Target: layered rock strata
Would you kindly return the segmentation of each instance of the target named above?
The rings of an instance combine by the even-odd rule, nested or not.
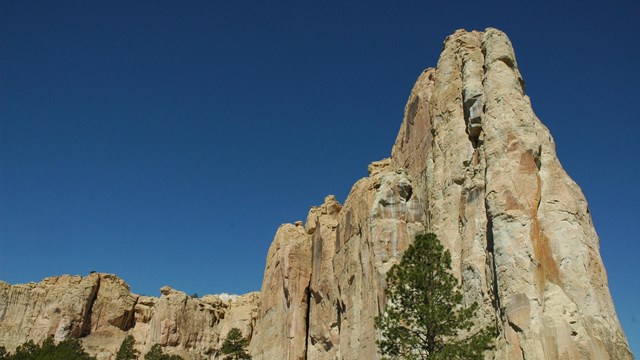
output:
[[[239,327],[249,339],[254,360],[284,359],[378,359],[374,319],[385,309],[385,275],[419,232],[435,232],[452,255],[453,274],[460,280],[466,303],[479,302],[476,325],[497,328],[496,347],[486,358],[500,360],[551,359],[633,359],[615,312],[599,250],[599,243],[583,193],[560,166],[551,135],[534,114],[508,37],[494,28],[481,32],[459,30],[446,39],[436,68],[427,69],[420,75],[408,99],[403,120],[390,157],[369,165],[369,176],[356,182],[343,205],[332,196],[310,210],[306,222],[281,225],[268,252],[261,294],[251,293],[230,301],[214,295],[195,300],[170,288],[163,288],[161,298],[132,295],[123,280],[104,274],[75,277],[48,278],[39,284],[15,285],[0,283],[0,344],[11,349],[29,339],[80,337],[89,351],[103,359],[111,359],[124,336],[132,333],[142,351],[156,342],[188,359],[216,359],[221,340],[231,327]]]

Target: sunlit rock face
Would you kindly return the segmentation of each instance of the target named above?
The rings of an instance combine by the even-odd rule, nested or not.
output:
[[[48,336],[54,336],[58,341],[67,337],[79,337],[91,330],[91,319],[89,311],[96,298],[100,280],[98,274],[92,274],[86,277],[74,276],[50,277],[37,284],[33,283],[12,286],[6,283],[0,282],[0,344],[10,350],[29,340],[40,342]]]
[[[251,341],[251,351],[255,359],[305,359],[308,307],[308,290],[311,273],[311,242],[301,222],[294,224],[285,224],[280,227],[268,252],[264,279],[262,289],[262,298],[258,321]]]
[[[290,241],[305,243],[298,258],[311,260],[302,273],[309,282],[306,289],[296,285],[297,299],[308,293],[308,311],[280,306],[282,313],[270,318],[269,331],[292,335],[286,342],[291,349],[303,331],[289,329],[290,313],[304,314],[306,325],[306,359],[378,359],[374,318],[384,310],[384,274],[399,258],[419,231],[435,232],[452,254],[453,272],[460,280],[467,304],[477,301],[481,306],[477,314],[477,326],[491,324],[497,327],[496,349],[487,357],[497,359],[633,359],[620,326],[608,289],[606,273],[599,252],[599,240],[595,232],[584,195],[562,168],[556,156],[554,143],[548,130],[537,118],[526,95],[511,43],[505,34],[493,28],[482,32],[459,30],[445,40],[442,54],[435,69],[427,69],[418,78],[405,108],[405,115],[390,158],[370,164],[368,177],[356,182],[343,206],[329,196],[322,205],[311,209],[306,224],[306,241],[300,231]],[[283,294],[292,292],[271,279],[269,256],[263,287],[263,297],[284,299]],[[302,359],[300,352],[278,353],[288,359]],[[266,354],[265,341],[261,339],[260,351]]]
[[[380,359],[374,320],[385,308],[385,273],[398,261],[418,232],[435,232],[452,255],[453,274],[460,280],[466,303],[479,302],[476,326],[494,325],[498,333],[494,349],[486,359],[507,360],[542,359],[633,359],[617,318],[608,288],[606,274],[599,252],[599,243],[583,193],[560,166],[551,135],[533,113],[509,38],[497,29],[481,32],[457,31],[446,39],[437,66],[421,73],[408,99],[403,120],[389,158],[369,164],[369,176],[356,182],[343,205],[332,196],[310,210],[305,223],[285,224],[278,229],[267,256],[261,292],[232,297],[209,295],[197,300],[168,287],[162,288],[160,298],[131,294],[125,282],[110,274],[50,277],[38,284],[10,285],[0,282],[0,344],[11,350],[27,340],[43,341],[46,336],[81,338],[88,351],[101,359],[113,359],[122,339],[130,333],[143,353],[157,342],[168,352],[190,359],[218,359],[222,342],[230,329],[237,326],[250,341],[250,351],[256,360],[289,359]]]
[[[168,287],[161,288],[161,297],[139,296],[131,293],[127,284],[116,276],[109,274],[94,273],[85,277],[64,275],[59,277],[50,277],[37,284],[11,285],[0,281],[0,345],[11,351],[29,339],[40,344],[47,336],[53,336],[57,342],[69,337],[80,338],[86,351],[100,359],[113,359],[124,337],[129,334],[135,338],[137,347],[143,355],[156,343],[161,344],[167,353],[178,354],[188,359],[205,359],[218,358],[218,352],[228,331],[234,327],[240,328],[247,337],[251,335],[258,313],[259,293],[250,293],[242,296],[230,298],[224,296],[208,295],[198,299]]]
[[[585,198],[579,188],[563,170],[556,156],[555,146],[547,128],[538,120],[524,91],[524,82],[519,72],[511,43],[505,34],[495,29],[488,29],[484,33],[459,31],[447,38],[435,72],[428,102],[431,144],[426,161],[427,229],[436,233],[452,252],[454,273],[461,279],[467,300],[483,303],[479,318],[483,323],[498,322],[500,333],[495,359],[622,359],[631,358],[624,334],[621,330],[608,289],[606,274],[599,252],[599,240],[594,230]]]

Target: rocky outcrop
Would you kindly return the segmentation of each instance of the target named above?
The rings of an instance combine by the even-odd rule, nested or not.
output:
[[[131,293],[128,285],[116,275],[93,273],[85,277],[67,275],[48,278],[37,284],[11,285],[0,281],[0,344],[11,351],[29,339],[39,343],[51,335],[58,341],[68,337],[81,338],[84,348],[99,359],[113,359],[122,341],[127,334],[134,335],[136,346],[144,355],[153,344],[160,343],[167,353],[178,354],[188,359],[215,359],[225,337],[230,329],[237,327],[247,336],[251,335],[258,313],[259,293],[251,293],[241,296],[226,296],[208,295],[201,298],[192,298],[184,293],[168,287],[161,288],[161,297],[139,296]]]
[[[91,329],[91,309],[95,301],[100,283],[100,278],[98,274],[92,274],[86,277],[74,276],[50,277],[37,284],[33,283],[12,286],[0,281],[0,344],[11,350],[30,339],[39,342],[52,335],[57,341],[69,337],[80,337],[86,334]]]
[[[194,359],[215,359],[223,337],[234,326],[251,338],[250,349],[254,359],[379,359],[374,320],[385,308],[385,273],[396,263],[419,231],[435,232],[452,255],[453,274],[460,280],[466,303],[479,302],[476,325],[496,327],[496,350],[487,354],[487,359],[613,359],[633,359],[608,290],[606,273],[599,252],[599,243],[584,195],[559,164],[551,135],[534,114],[508,37],[494,28],[481,32],[459,30],[446,39],[436,68],[426,69],[419,77],[406,104],[404,118],[390,157],[369,165],[369,176],[355,183],[343,206],[332,196],[310,210],[306,222],[281,225],[268,252],[260,297],[256,292],[232,299],[212,295],[197,300],[165,286],[160,298],[132,295],[124,281],[107,274],[54,277],[37,284],[15,285],[0,283],[0,344],[11,349],[29,339],[80,337],[88,350],[102,359],[110,359],[126,334],[132,334],[142,352],[157,342],[170,352]]]
[[[420,194],[416,193],[406,172],[401,170],[389,171],[391,161],[387,159],[370,165],[370,177],[359,181],[352,190],[343,207],[332,196],[328,196],[323,204],[310,210],[305,229],[301,223],[283,225],[278,231],[269,251],[262,290],[262,300],[258,322],[251,346],[254,359],[329,359],[333,358],[356,359],[376,357],[374,318],[384,306],[384,273],[395,263],[417,233],[423,230],[423,208]]]
[[[510,43],[505,34],[493,28],[482,32],[458,31],[446,39],[437,67],[425,70],[418,79],[408,100],[403,121],[390,158],[370,164],[368,177],[355,183],[343,207],[329,196],[321,206],[312,208],[306,224],[308,240],[299,232],[296,240],[306,244],[303,259],[311,247],[309,298],[306,355],[308,359],[378,359],[374,318],[384,310],[384,275],[420,231],[434,232],[451,252],[454,275],[461,281],[466,303],[479,302],[476,324],[495,326],[498,332],[495,351],[487,356],[496,359],[633,359],[619,324],[608,288],[605,270],[599,254],[599,244],[583,194],[562,168],[555,154],[555,146],[549,132],[534,114]],[[287,326],[289,313],[285,312],[267,326],[266,333],[294,334]],[[267,263],[262,294],[291,291],[279,288]],[[284,359],[299,359],[300,354],[277,353]],[[269,352],[263,340],[259,347],[264,354]],[[269,308],[278,308],[278,304],[269,303]]]
[[[340,330],[338,290],[335,284],[336,274],[334,273],[333,260],[335,252],[338,221],[338,215],[342,207],[333,196],[328,196],[321,206],[313,207],[309,212],[306,223],[306,230],[312,242],[312,273],[310,285],[309,315],[307,345],[307,359],[335,358],[338,346],[333,346],[338,343]]]
[[[262,299],[258,321],[251,345],[251,351],[255,359],[292,359],[301,360],[305,359],[308,309],[309,285],[311,274],[311,243],[300,221],[295,224],[284,224],[278,230],[267,256],[267,262],[262,290]]]
[[[536,117],[524,92],[524,82],[520,74],[511,44],[505,34],[489,28],[485,33],[458,31],[447,39],[435,73],[430,105],[432,143],[427,163],[426,181],[428,230],[436,233],[452,252],[454,272],[461,280],[468,301],[476,300],[484,305],[480,315],[483,323],[498,321],[500,334],[495,357],[499,359],[625,359],[631,356],[609,295],[605,270],[599,254],[599,240],[594,230],[586,201],[579,188],[563,170],[555,154],[555,146],[549,132]]]

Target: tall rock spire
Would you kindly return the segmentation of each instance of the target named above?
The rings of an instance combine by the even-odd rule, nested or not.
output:
[[[301,256],[312,260],[305,268],[311,270],[309,288],[263,287],[263,299],[282,292],[291,298],[304,299],[304,291],[309,294],[306,333],[295,331],[306,338],[306,359],[378,359],[374,318],[384,310],[384,275],[420,231],[435,232],[452,254],[453,272],[461,281],[467,304],[476,301],[481,304],[477,325],[495,324],[499,333],[492,359],[633,359],[619,323],[608,288],[606,273],[599,252],[599,243],[584,195],[559,164],[550,132],[534,115],[509,39],[500,30],[488,29],[483,32],[459,30],[447,38],[436,68],[425,70],[417,80],[405,108],[405,115],[390,158],[370,164],[370,176],[355,183],[343,206],[326,204],[312,209],[307,223],[308,245],[302,249]],[[270,328],[287,328],[288,314],[270,316],[284,323],[269,323]],[[268,263],[264,283],[271,281]]]
[[[586,201],[580,189],[559,164],[551,134],[534,114],[521,77],[510,41],[505,34],[495,29],[487,29],[484,33],[459,31],[447,38],[434,75],[433,87],[426,105],[429,118],[428,134],[411,131],[410,119],[405,116],[404,127],[412,133],[404,143],[417,142],[413,137],[431,137],[427,154],[425,179],[427,230],[437,233],[452,251],[455,274],[460,277],[467,299],[484,303],[481,315],[483,321],[497,321],[501,332],[496,353],[496,359],[623,359],[632,358],[617,318],[608,288],[606,274],[599,252],[599,240],[593,226]],[[400,149],[403,139],[398,138],[393,157],[413,157]]]

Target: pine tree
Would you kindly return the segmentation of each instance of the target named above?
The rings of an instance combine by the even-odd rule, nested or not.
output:
[[[463,304],[463,296],[458,288],[458,281],[451,273],[451,257],[449,251],[444,249],[434,234],[417,235],[414,243],[405,252],[400,262],[392,267],[387,274],[387,288],[385,292],[388,300],[386,312],[376,319],[376,327],[381,331],[382,337],[378,342],[381,353],[391,359],[449,359],[482,360],[484,351],[491,349],[495,333],[490,326],[471,334],[474,323],[473,316],[479,306],[476,302],[465,308]]]
[[[2,359],[13,360],[91,360],[95,360],[95,358],[87,354],[84,350],[79,340],[74,338],[67,339],[61,342],[56,345],[52,337],[47,337],[41,345],[37,345],[31,340],[19,346],[13,355],[7,355]]]
[[[228,360],[248,360],[252,357],[247,353],[246,348],[248,344],[247,340],[242,337],[241,331],[237,328],[232,328],[227,335],[227,336],[223,343],[221,350],[221,354],[228,355],[223,359]]]
[[[144,359],[145,360],[161,360],[164,354],[163,353],[161,346],[158,344],[154,344],[149,351],[145,354]]]
[[[183,358],[177,355],[172,355],[164,354],[163,350],[159,344],[154,344],[151,348],[149,352],[145,354],[144,359],[145,360],[183,360]]]
[[[43,357],[39,357],[39,359],[55,359],[78,360],[95,360],[95,358],[87,354],[84,350],[79,340],[75,338],[69,338],[57,344],[54,348],[51,354]]]
[[[116,360],[134,360],[138,359],[139,352],[134,348],[135,342],[135,338],[131,335],[127,335],[122,342],[120,347],[116,355]]]
[[[34,340],[28,340],[28,341],[18,346],[14,353],[10,356],[8,358],[12,360],[26,360],[34,358],[38,355],[38,352],[41,348],[32,341]]]

